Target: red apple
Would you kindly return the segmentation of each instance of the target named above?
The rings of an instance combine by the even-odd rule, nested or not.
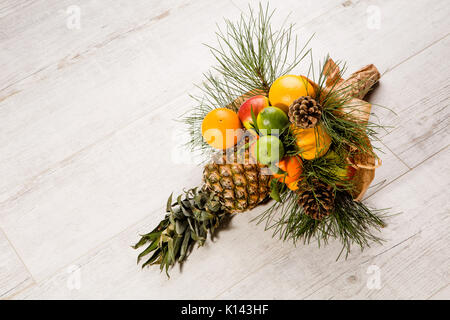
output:
[[[256,118],[260,111],[269,106],[269,102],[268,98],[262,95],[257,95],[250,98],[243,102],[238,111],[238,115],[245,128],[250,129],[252,128],[251,125],[253,123],[251,113],[252,109]]]

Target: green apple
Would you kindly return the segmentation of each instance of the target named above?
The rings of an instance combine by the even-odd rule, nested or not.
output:
[[[259,130],[261,134],[267,134],[267,135],[279,133],[289,124],[289,120],[285,112],[279,108],[271,106],[267,107],[260,111],[257,117],[257,125]]]
[[[275,136],[267,135],[259,138],[256,144],[255,150],[256,156],[257,161],[261,164],[268,165],[272,163],[278,162],[284,155],[284,148],[282,142]]]

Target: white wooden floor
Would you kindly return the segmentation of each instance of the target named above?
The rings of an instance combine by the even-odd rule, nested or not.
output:
[[[374,110],[383,124],[394,126],[384,136],[383,166],[377,171],[375,184],[385,182],[369,191],[367,203],[380,208],[389,207],[396,213],[383,232],[386,242],[361,252],[356,250],[345,260],[334,261],[341,247],[336,241],[319,250],[316,245],[295,247],[272,238],[262,227],[250,222],[263,208],[239,215],[214,243],[193,252],[182,271],[173,268],[170,281],[156,268],[142,270],[135,264],[136,252],[129,247],[164,215],[163,206],[169,194],[200,183],[201,169],[176,152],[181,124],[173,121],[191,105],[189,95],[213,61],[203,43],[214,43],[215,24],[225,17],[237,17],[240,9],[246,9],[247,1],[167,0],[102,0],[0,0],[0,298],[5,299],[151,298],[272,299],[347,299],[450,298],[450,241],[449,166],[450,6],[447,0],[339,0],[306,0],[272,1],[272,7],[277,8],[275,22],[280,22],[291,12],[290,20],[297,23],[295,32],[304,39],[316,32],[312,45],[315,58],[322,59],[327,52],[335,59],[347,60],[349,71],[373,62],[383,74],[380,85],[370,97],[372,102],[392,107],[396,116],[375,105]],[[80,9],[80,30],[74,19]]]

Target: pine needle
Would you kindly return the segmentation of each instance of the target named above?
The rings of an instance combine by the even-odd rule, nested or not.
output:
[[[363,249],[367,247],[372,243],[379,243],[383,241],[374,233],[386,226],[383,220],[386,216],[386,209],[380,210],[371,209],[362,203],[353,200],[350,194],[345,191],[337,191],[336,196],[334,213],[327,217],[321,220],[315,220],[303,213],[303,209],[298,203],[298,194],[294,192],[290,191],[282,195],[282,203],[275,202],[270,208],[254,219],[259,223],[265,222],[265,230],[273,230],[273,235],[278,237],[284,241],[291,240],[296,244],[299,240],[308,245],[313,240],[317,241],[319,245],[328,243],[330,239],[338,239],[341,243],[343,247],[341,252],[337,258],[345,251],[346,258],[351,250],[352,245],[356,245]]]
[[[204,141],[201,135],[201,124],[207,113],[216,108],[226,107],[236,111],[240,106],[236,99],[242,96],[249,96],[256,93],[267,95],[271,84],[279,77],[292,71],[311,51],[307,47],[312,37],[306,41],[304,45],[300,47],[298,38],[292,34],[294,24],[284,24],[278,29],[272,29],[271,21],[274,10],[270,10],[268,5],[264,8],[260,3],[258,13],[249,7],[249,14],[242,13],[238,21],[225,20],[225,27],[216,32],[217,43],[213,46],[207,45],[216,60],[216,65],[209,71],[205,73],[203,82],[197,86],[201,93],[192,97],[195,103],[194,107],[180,120],[187,125],[190,139],[186,145],[190,151],[200,151],[207,159],[214,151]]]

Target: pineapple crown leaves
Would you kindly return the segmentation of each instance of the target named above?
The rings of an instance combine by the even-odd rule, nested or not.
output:
[[[166,207],[167,214],[163,220],[149,233],[142,235],[140,240],[133,247],[135,250],[147,244],[147,247],[138,255],[137,262],[139,263],[142,258],[151,254],[147,261],[143,263],[142,267],[154,264],[159,264],[162,272],[164,268],[168,276],[168,269],[177,262],[182,263],[186,258],[192,248],[196,243],[201,247],[206,240],[209,232],[212,236],[226,214],[221,204],[215,195],[202,189],[195,188],[185,191],[173,201],[173,193],[168,199]]]

